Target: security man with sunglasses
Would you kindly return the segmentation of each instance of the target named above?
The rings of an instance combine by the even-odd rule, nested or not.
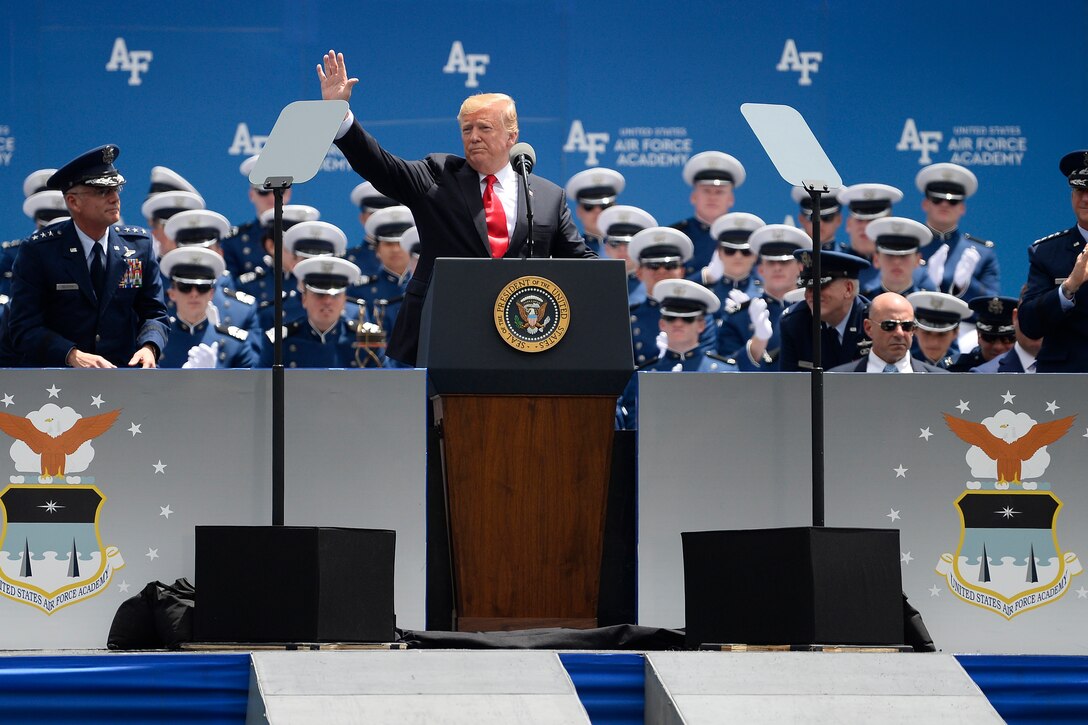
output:
[[[1018,299],[1009,297],[988,296],[975,298],[968,302],[969,307],[976,313],[976,326],[978,333],[978,346],[968,353],[961,354],[957,362],[948,368],[952,372],[967,372],[973,368],[988,362],[1012,349],[1016,340],[1013,319],[1014,313],[1018,306]]]
[[[909,373],[947,373],[943,369],[912,357],[911,351],[916,323],[912,304],[902,295],[892,292],[879,294],[870,304],[868,316],[863,321],[866,334],[873,342],[867,355],[859,360],[829,368],[828,372]]]
[[[969,300],[981,296],[1000,295],[1000,271],[993,243],[960,231],[959,224],[966,211],[966,200],[978,190],[977,177],[967,168],[951,163],[937,163],[922,168],[916,176],[916,187],[925,195],[921,205],[926,217],[926,223],[933,235],[933,242],[922,251],[928,275],[938,290]]]

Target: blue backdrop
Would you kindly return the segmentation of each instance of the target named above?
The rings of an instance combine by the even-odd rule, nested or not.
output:
[[[872,181],[892,184],[906,192],[897,214],[923,220],[913,177],[924,162],[953,161],[971,167],[981,182],[961,227],[996,244],[1006,293],[1015,295],[1026,276],[1026,246],[1034,239],[1073,224],[1068,192],[1056,163],[1066,151],[1088,146],[1084,117],[1086,53],[1080,39],[1088,32],[1088,1],[1055,1],[1028,10],[1023,3],[975,1],[930,6],[854,2],[594,2],[301,2],[148,4],[122,0],[106,5],[13,4],[0,15],[4,71],[0,79],[0,239],[27,236],[32,224],[22,213],[22,179],[36,168],[58,166],[86,149],[111,141],[122,147],[118,165],[130,182],[122,207],[127,222],[143,223],[139,211],[152,165],[170,166],[194,183],[212,208],[241,224],[254,216],[237,165],[258,148],[287,102],[319,97],[314,67],[330,46],[346,53],[349,71],[361,78],[351,107],[388,149],[407,157],[460,149],[454,116],[462,98],[473,92],[506,91],[518,99],[523,139],[537,148],[539,173],[561,183],[582,168],[599,164],[621,170],[629,184],[619,200],[644,207],[666,224],[692,213],[680,169],[689,155],[712,148],[732,153],[749,171],[734,208],[777,222],[797,213],[782,182],[737,109],[745,101],[785,103],[801,110],[847,184]],[[318,177],[295,190],[294,202],[312,204],[356,241],[362,234],[348,194],[359,180],[334,149]]]

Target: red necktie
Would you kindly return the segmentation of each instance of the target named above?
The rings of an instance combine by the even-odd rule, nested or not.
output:
[[[509,246],[509,239],[506,215],[500,200],[494,192],[494,185],[498,179],[493,175],[488,175],[485,180],[487,185],[483,195],[483,203],[486,219],[486,224],[492,257],[497,259],[502,257],[506,252]]]

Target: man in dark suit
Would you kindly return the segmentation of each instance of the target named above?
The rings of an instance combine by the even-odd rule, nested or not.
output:
[[[1088,276],[1088,150],[1079,150],[1062,157],[1059,167],[1071,190],[1071,200],[1077,223],[1072,227],[1034,242],[1029,249],[1029,276],[1018,314],[1020,328],[1029,338],[1044,338],[1037,359],[1037,372],[1088,372],[1088,287],[1083,286]]]
[[[420,256],[388,343],[387,356],[398,362],[415,365],[421,313],[436,257],[520,258],[528,255],[524,193],[509,162],[509,152],[519,137],[515,102],[504,94],[482,94],[464,100],[458,118],[466,157],[434,153],[419,161],[407,161],[389,153],[348,114],[335,142],[354,169],[383,193],[411,209],[420,237]],[[561,257],[592,258],[597,255],[585,245],[572,220],[563,189],[548,181],[531,175],[534,215],[532,257]],[[348,77],[342,55],[329,51],[317,69],[324,100],[348,100],[358,79]]]
[[[113,368],[119,366],[155,367],[166,342],[168,322],[159,271],[147,229],[120,225],[120,192],[125,180],[112,164],[120,149],[109,144],[92,150],[66,164],[49,178],[48,187],[62,191],[72,220],[42,229],[23,244],[13,270],[10,330],[12,345],[25,366]]]
[[[872,343],[869,353],[861,359],[831,368],[828,372],[911,373],[947,373],[943,369],[912,357],[911,350],[916,323],[913,306],[907,299],[898,293],[886,292],[875,297],[869,306],[869,315],[864,321],[864,328]]]

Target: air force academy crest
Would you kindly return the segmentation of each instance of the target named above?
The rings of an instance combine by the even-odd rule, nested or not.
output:
[[[48,614],[100,592],[109,582],[114,571],[125,565],[117,547],[104,547],[99,532],[99,515],[106,499],[94,482],[77,475],[87,470],[96,453],[90,441],[108,430],[120,415],[120,409],[86,418],[69,407],[47,404],[23,418],[0,411],[0,431],[15,439],[9,450],[16,471],[27,475],[10,475],[10,483],[0,493],[0,513],[4,519],[0,542],[0,595],[37,607]]]
[[[1071,578],[1083,570],[1075,554],[1061,551],[1056,532],[1057,516],[1064,504],[1050,489],[1050,483],[1039,481],[1051,460],[1047,446],[1061,439],[1070,429],[1076,416],[1040,423],[1025,414],[1004,409],[978,423],[946,414],[944,418],[950,430],[970,447],[965,457],[975,479],[965,482],[965,489],[954,501],[961,523],[960,542],[955,554],[942,554],[935,570],[945,578],[951,591],[962,600],[1010,619],[1028,610],[1056,601],[1067,591]]]

